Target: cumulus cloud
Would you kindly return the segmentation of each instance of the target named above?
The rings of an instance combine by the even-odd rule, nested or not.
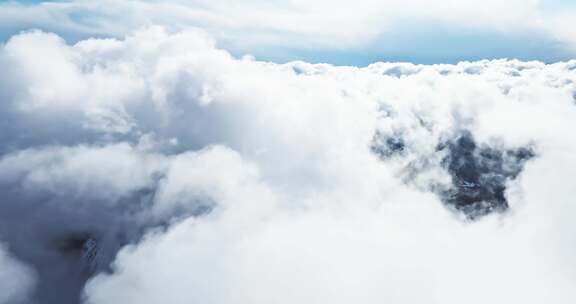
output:
[[[454,65],[421,65],[379,62],[363,68],[296,62],[278,64],[235,57],[216,47],[213,38],[199,30],[172,32],[160,27],[149,27],[120,39],[85,39],[71,45],[55,34],[32,30],[12,37],[0,50],[0,61],[7,72],[0,76],[1,113],[0,204],[0,237],[17,261],[0,254],[0,266],[27,264],[15,270],[37,274],[36,286],[31,289],[31,301],[46,303],[275,303],[380,303],[541,302],[572,303],[575,299],[573,204],[574,136],[576,61],[550,64],[504,60],[465,62]]]

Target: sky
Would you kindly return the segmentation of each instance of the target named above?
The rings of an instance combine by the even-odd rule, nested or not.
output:
[[[576,78],[574,6],[565,1],[499,0],[426,1],[422,0],[260,0],[78,1],[0,1],[0,304],[382,304],[510,304],[576,304],[576,177]]]
[[[310,62],[364,66],[377,61],[405,61],[417,63],[453,63],[469,60],[509,58],[553,62],[571,59],[576,53],[576,34],[572,22],[576,15],[576,5],[570,0],[541,0],[483,1],[473,0],[436,2],[420,0],[401,1],[397,0],[376,1],[372,0],[346,1],[259,0],[237,1],[218,0],[212,1],[199,0],[179,1],[132,0],[126,1],[115,0],[93,1],[78,0],[44,1],[3,1],[0,5],[0,38],[5,41],[10,36],[23,30],[34,28],[55,32],[71,42],[88,37],[119,37],[150,24],[161,25],[173,30],[198,27],[210,33],[219,45],[239,57],[249,54],[259,59],[280,62],[299,60]]]

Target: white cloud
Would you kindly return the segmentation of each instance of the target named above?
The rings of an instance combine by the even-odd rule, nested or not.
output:
[[[13,258],[5,249],[4,245],[0,243],[0,289],[3,291],[0,294],[0,303],[4,304],[27,303],[29,294],[34,284],[35,277],[33,271],[28,266]]]
[[[0,234],[15,256],[39,272],[37,298],[62,293],[61,298],[75,299],[89,275],[58,278],[60,269],[78,270],[82,263],[62,252],[61,241],[76,235],[98,239],[103,261],[96,270],[103,270],[113,261],[113,273],[96,275],[84,289],[87,303],[275,303],[382,303],[541,302],[574,303],[574,269],[573,205],[574,130],[576,62],[545,64],[540,62],[494,61],[465,62],[455,65],[420,65],[378,62],[365,68],[300,63],[274,64],[249,58],[237,59],[217,47],[209,36],[198,30],[170,33],[159,27],[150,27],[121,39],[87,39],[71,45],[52,34],[35,31],[14,36],[0,49],[0,62],[11,74],[0,76],[1,113],[0,193],[8,199],[0,205]],[[450,186],[454,177],[446,164],[446,151],[438,148],[464,131],[469,131],[478,145],[500,152],[530,146],[536,154],[517,178],[503,181],[510,210],[468,222],[443,206],[437,194],[430,192],[431,186]],[[397,136],[402,139],[402,152],[381,160],[369,149],[377,132],[386,138]],[[505,157],[498,166],[520,166]],[[33,221],[19,221],[29,215]]]
[[[192,1],[144,1],[107,0],[98,2],[78,1],[46,2],[34,5],[25,5],[9,2],[0,6],[0,23],[6,28],[39,28],[63,33],[75,37],[84,37],[96,35],[121,36],[143,26],[158,24],[177,30],[201,27],[208,31],[219,40],[242,50],[252,50],[258,47],[280,46],[307,49],[344,49],[361,47],[379,37],[391,33],[410,33],[403,28],[408,24],[415,28],[426,28],[437,25],[500,33],[516,33],[547,32],[561,41],[571,43],[575,40],[567,33],[571,27],[566,24],[560,25],[558,18],[548,12],[544,4],[534,0],[518,0],[508,1],[484,0],[446,1],[434,2],[423,0],[390,0],[330,1],[326,0],[304,1],[271,1],[252,0],[233,2],[225,0],[211,1],[196,0]],[[567,20],[575,14],[569,7],[563,13]]]
[[[550,14],[546,16],[544,20],[541,21],[541,24],[554,36],[559,40],[567,42],[572,49],[576,49],[576,31],[572,25],[576,14],[571,10],[565,10],[567,11],[555,12]]]

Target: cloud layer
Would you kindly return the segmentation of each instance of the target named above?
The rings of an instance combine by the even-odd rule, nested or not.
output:
[[[217,303],[487,303],[574,303],[576,240],[573,233],[575,144],[576,61],[552,64],[502,60],[459,63],[455,65],[417,65],[406,63],[378,63],[362,68],[295,62],[278,64],[231,56],[200,30],[173,32],[152,26],[120,39],[87,39],[71,45],[55,34],[32,30],[12,37],[0,50],[0,61],[6,72],[0,76],[1,149],[0,170],[0,237],[2,241],[0,289],[16,291],[0,303],[23,300],[32,303]],[[506,207],[489,209],[482,200],[472,202],[483,212],[471,214],[460,194],[464,191],[493,191],[505,198]],[[472,166],[482,173],[468,178],[465,168]],[[530,157],[517,157],[517,151],[529,151]],[[6,281],[5,274],[21,279]]]

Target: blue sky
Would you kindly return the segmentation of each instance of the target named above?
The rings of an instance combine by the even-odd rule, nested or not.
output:
[[[356,65],[363,66],[378,61],[403,61],[426,64],[443,63],[455,63],[461,61],[474,61],[484,59],[490,59],[511,58],[523,60],[537,60],[547,62],[563,61],[575,58],[575,53],[560,42],[549,37],[544,33],[529,33],[505,34],[486,31],[474,31],[458,32],[447,28],[437,27],[428,30],[424,29],[416,30],[406,33],[401,33],[386,36],[376,40],[364,48],[341,50],[314,50],[300,49],[270,48],[251,50],[240,50],[235,53],[251,52],[259,58],[275,61],[301,60],[315,62],[325,62],[343,65]]]
[[[160,25],[176,31],[191,28],[200,28],[208,32],[219,45],[237,56],[251,54],[259,59],[280,62],[298,60],[346,65],[364,65],[377,61],[408,61],[418,63],[449,63],[498,58],[512,58],[550,62],[568,60],[576,57],[576,35],[571,27],[571,20],[576,20],[576,1],[562,0],[512,0],[504,3],[494,0],[464,0],[455,4],[417,0],[385,0],[329,1],[247,0],[230,2],[225,0],[158,1],[152,0],[114,0],[92,1],[74,0],[52,1],[22,0],[18,1],[4,1],[0,6],[0,39],[4,41],[20,31],[34,28],[57,33],[70,42],[91,37],[120,37],[143,26]]]

